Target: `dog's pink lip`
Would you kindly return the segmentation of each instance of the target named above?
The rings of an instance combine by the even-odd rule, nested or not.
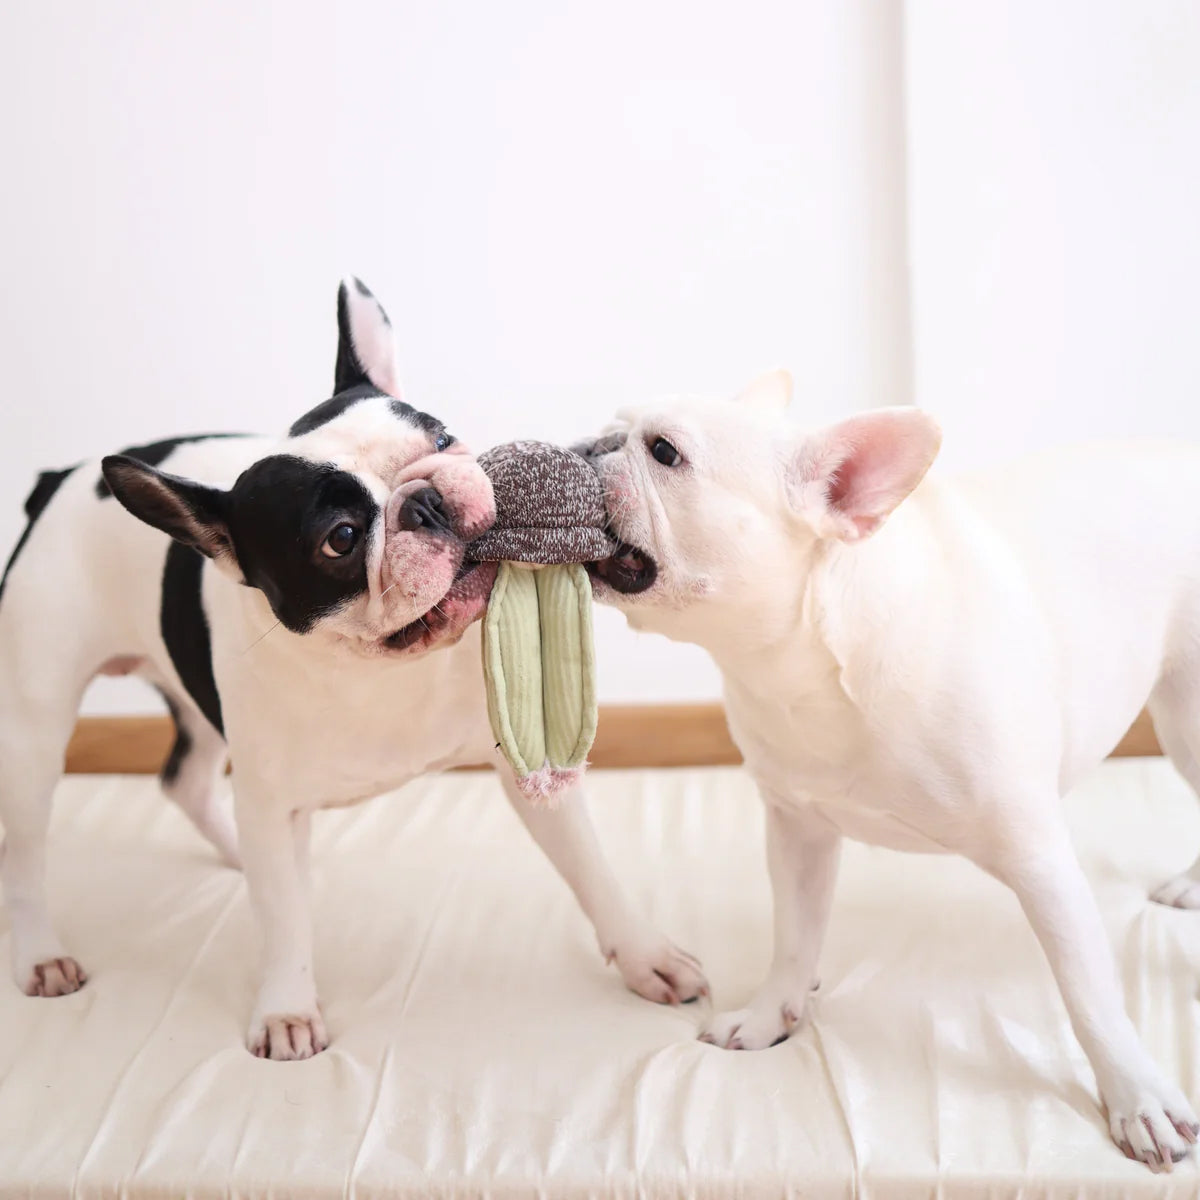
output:
[[[449,637],[456,638],[485,611],[497,570],[497,564],[464,560],[451,586],[440,600],[424,614],[382,640],[382,644],[387,650],[406,651],[419,647],[427,649]]]

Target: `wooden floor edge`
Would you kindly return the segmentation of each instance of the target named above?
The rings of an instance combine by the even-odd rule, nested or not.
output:
[[[664,705],[613,705],[601,706],[598,733],[589,762],[596,768],[631,768],[724,765],[740,763],[741,757],[728,732],[722,706],[716,703]],[[67,773],[154,774],[161,768],[173,740],[170,719],[165,716],[80,717],[66,754]],[[1143,712],[1116,748],[1113,756],[1150,756],[1162,753],[1147,713]]]

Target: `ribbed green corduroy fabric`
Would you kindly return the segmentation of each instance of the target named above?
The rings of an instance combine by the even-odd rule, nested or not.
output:
[[[575,563],[532,570],[501,562],[484,622],[483,652],[489,719],[501,751],[520,779],[544,769],[568,770],[582,766],[595,738],[597,715],[591,609],[591,586],[585,568]]]

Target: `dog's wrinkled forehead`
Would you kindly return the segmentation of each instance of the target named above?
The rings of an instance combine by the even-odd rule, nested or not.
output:
[[[330,462],[347,471],[376,479],[387,485],[398,471],[427,454],[444,450],[456,441],[442,421],[376,389],[370,384],[361,384],[341,392],[314,408],[294,423],[289,431],[289,453],[316,462]]]

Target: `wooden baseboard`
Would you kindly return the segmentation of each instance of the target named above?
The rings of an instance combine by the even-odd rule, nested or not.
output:
[[[1136,757],[1157,756],[1163,753],[1156,736],[1149,713],[1143,710],[1125,736],[1112,753],[1112,757]]]
[[[65,769],[68,773],[121,774],[155,774],[161,769],[173,740],[173,730],[170,718],[165,716],[80,717],[67,750]]]
[[[595,768],[700,766],[738,764],[742,759],[729,734],[721,704],[615,705],[601,707],[598,735],[589,760]],[[74,773],[115,773],[154,774],[160,769],[172,742],[171,722],[166,716],[129,716],[80,718],[66,755],[66,771]],[[1147,756],[1161,754],[1148,714],[1143,712],[1113,753],[1117,756]]]

